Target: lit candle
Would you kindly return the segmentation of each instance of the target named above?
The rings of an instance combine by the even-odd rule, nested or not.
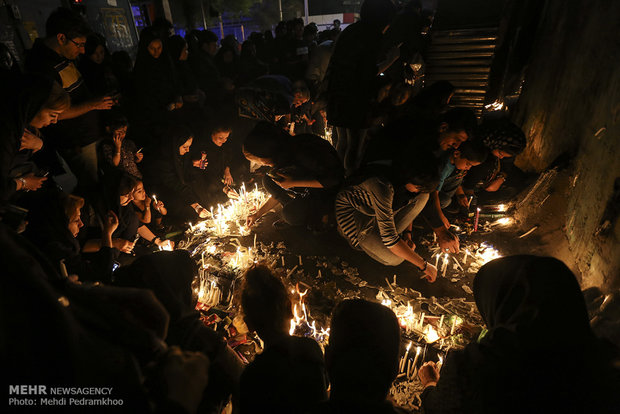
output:
[[[440,255],[439,252],[436,256],[435,268],[437,268]]]
[[[194,230],[194,228],[191,222],[189,223],[190,231],[193,232]]]
[[[410,376],[413,377],[415,377],[415,373],[417,369],[417,363],[419,356],[421,352],[421,348],[419,345],[416,350],[416,354],[412,365],[413,371]]]
[[[156,195],[153,194],[152,197],[153,200],[156,206],[157,203],[157,200]]]
[[[405,368],[405,364],[407,360],[408,354],[412,344],[411,340],[410,342],[406,348],[406,352],[404,356],[402,357],[401,362],[399,369],[399,372],[403,372]]]
[[[437,364],[436,364],[438,371],[440,371],[442,367],[443,363],[443,358],[440,354],[438,357],[439,359]]]
[[[474,221],[474,232],[476,232],[478,231],[478,227],[479,219],[480,208],[477,208]]]
[[[467,261],[467,257],[469,253],[467,248],[466,250],[465,248],[464,259],[464,263],[465,265]]]

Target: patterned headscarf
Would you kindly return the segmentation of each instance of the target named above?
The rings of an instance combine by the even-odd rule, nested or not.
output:
[[[499,120],[485,121],[477,128],[476,135],[490,150],[498,149],[509,153],[514,156],[522,152],[525,148],[527,143],[525,135],[519,127],[513,123],[505,119]]]

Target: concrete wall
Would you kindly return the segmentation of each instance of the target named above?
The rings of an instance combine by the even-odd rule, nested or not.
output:
[[[544,10],[531,62],[527,70],[523,91],[513,118],[525,131],[529,141],[527,149],[517,160],[517,165],[526,170],[542,172],[561,154],[568,152],[572,159],[569,170],[570,178],[560,191],[566,204],[566,213],[554,219],[561,221],[567,244],[577,268],[582,272],[582,286],[618,287],[620,283],[620,225],[616,216],[611,223],[611,231],[606,235],[596,235],[605,209],[613,194],[614,180],[620,176],[620,18],[620,2],[604,0],[574,0],[569,2],[549,0]]]

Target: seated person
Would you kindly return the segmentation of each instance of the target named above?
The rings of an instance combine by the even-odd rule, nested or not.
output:
[[[245,321],[249,329],[255,331],[265,343],[264,351],[247,366],[241,376],[241,394],[240,413],[302,413],[307,406],[327,399],[327,381],[325,376],[322,352],[318,344],[312,338],[289,336],[290,320],[293,316],[291,303],[287,290],[280,279],[274,275],[268,267],[259,264],[253,266],[246,271],[241,292],[241,303]]]
[[[112,236],[113,245],[119,250],[127,255],[134,253],[135,244],[140,237],[155,245],[161,250],[172,250],[174,246],[173,242],[169,240],[163,240],[157,236],[145,225],[140,222],[140,218],[131,204],[133,200],[139,181],[129,175],[124,174],[114,179],[107,178],[106,185],[106,195],[108,208],[116,212],[118,219],[118,225]],[[98,249],[102,242],[94,240],[89,240],[83,251],[89,252]],[[129,258],[122,255],[119,259],[123,262],[127,262]]]
[[[452,198],[456,193],[459,204],[463,207],[468,208],[469,204],[461,184],[468,171],[473,167],[479,165],[485,161],[487,157],[487,151],[484,146],[476,142],[464,142],[459,148],[454,150],[450,153],[445,153],[441,160],[439,185],[436,190],[430,193],[429,201],[424,211],[424,215],[430,222],[432,228],[438,236],[445,230],[449,230],[450,224],[442,210],[451,204]],[[447,247],[445,251],[457,252]]]
[[[400,328],[398,320],[392,310],[380,304],[359,299],[350,299],[342,302],[334,309],[331,320],[329,344],[325,351],[325,362],[331,385],[329,401],[318,405],[310,413],[343,414],[395,414],[401,412],[390,403],[387,398],[390,388],[398,373],[400,337]]]
[[[138,149],[133,141],[126,138],[128,123],[127,119],[123,114],[118,111],[110,111],[104,118],[105,138],[101,145],[102,153],[103,157],[107,166],[118,169],[138,179],[142,179],[142,174],[137,165],[143,160],[144,155],[142,149]]]
[[[488,330],[482,338],[467,345],[465,349],[449,353],[440,373],[433,362],[427,362],[420,368],[419,376],[425,389],[422,395],[423,411],[428,414],[441,413],[541,413],[549,412],[596,413],[614,413],[620,409],[618,349],[609,343],[596,338],[591,329],[584,299],[578,282],[572,272],[559,260],[549,257],[518,255],[494,260],[481,267],[474,280],[473,286],[475,301]]]
[[[491,154],[485,162],[471,170],[467,176],[463,185],[466,189],[475,191],[482,190],[489,192],[497,192],[506,180],[510,169],[515,168],[513,164],[514,158],[524,150],[527,144],[525,135],[521,129],[516,125],[505,119],[500,120],[486,121],[476,130],[476,137],[487,147]]]
[[[231,124],[226,120],[215,120],[210,128],[206,138],[198,142],[197,145],[192,145],[192,157],[195,161],[200,158],[202,162],[201,167],[205,169],[207,192],[212,203],[216,204],[228,201],[228,197],[224,194],[224,189],[233,184],[234,180],[231,171],[231,163],[232,159],[231,146],[227,141],[232,131]]]
[[[210,214],[204,206],[211,205],[206,188],[204,175],[200,169],[200,160],[192,161],[188,155],[193,142],[193,134],[185,127],[177,125],[169,129],[160,146],[159,153],[150,160],[146,167],[145,180],[148,188],[154,191],[167,201],[170,214],[179,220],[185,221],[196,217],[205,218]]]
[[[260,122],[244,140],[243,152],[247,159],[259,165],[266,165],[272,167],[272,171],[264,177],[263,185],[271,196],[257,212],[247,217],[247,225],[251,226],[261,217],[279,204],[283,206],[282,214],[284,222],[290,225],[300,225],[319,226],[326,223],[328,215],[332,210],[334,198],[344,179],[344,172],[342,164],[335,150],[326,140],[312,134],[303,134],[291,136],[272,124]]]
[[[167,210],[164,204],[161,200],[153,199],[147,195],[142,181],[138,181],[133,196],[132,204],[141,223],[148,224],[152,222],[157,226],[160,226],[162,221],[163,216],[167,215]]]
[[[429,192],[436,187],[438,180],[437,163],[431,153],[423,154],[419,153],[415,158],[400,157],[392,166],[371,169],[367,168],[363,174],[355,179],[357,183],[341,190],[336,197],[335,207],[336,219],[339,231],[353,248],[362,250],[375,260],[385,265],[396,266],[406,260],[423,272],[427,280],[432,282],[436,279],[437,269],[414,252],[415,246],[411,239],[412,222],[423,209],[427,202]]]
[[[84,198],[56,191],[50,190],[45,193],[45,203],[39,203],[39,208],[30,211],[29,223],[24,234],[28,238],[43,252],[61,275],[68,276],[72,280],[110,282],[112,274],[114,261],[118,255],[118,250],[113,248],[112,235],[118,225],[118,219],[114,212],[109,211],[103,222],[101,246],[98,251],[86,254],[81,252],[80,244],[77,237],[84,224],[81,219],[81,210],[84,206]]]

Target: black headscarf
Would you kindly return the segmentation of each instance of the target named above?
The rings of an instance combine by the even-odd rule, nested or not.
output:
[[[11,194],[14,189],[14,184],[10,182],[9,173],[14,159],[19,151],[21,138],[26,128],[43,106],[49,97],[52,89],[53,81],[45,77],[33,75],[28,75],[22,78],[18,96],[4,96],[5,107],[0,118],[0,198],[5,201]]]
[[[618,357],[616,350],[596,339],[590,328],[584,299],[575,276],[562,262],[554,258],[522,255],[497,259],[483,266],[474,280],[474,295],[477,305],[489,331],[479,342],[468,345],[464,352],[454,357],[464,359],[458,373],[464,392],[463,398],[464,412],[605,412],[612,406],[613,390],[620,385],[618,373],[612,366],[611,360]]]
[[[490,150],[498,149],[507,152],[513,156],[520,154],[525,148],[527,143],[525,135],[522,130],[518,126],[506,119],[486,121],[477,128],[476,135]]]

